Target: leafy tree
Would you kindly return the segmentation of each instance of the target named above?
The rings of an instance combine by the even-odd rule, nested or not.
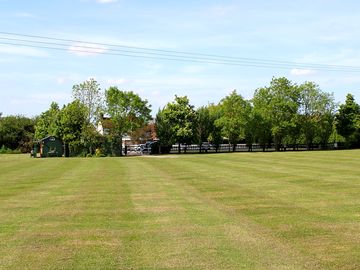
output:
[[[221,117],[221,113],[220,106],[218,105],[211,104],[208,106],[209,114],[209,119],[210,127],[209,134],[207,140],[215,146],[216,152],[218,151],[219,147],[223,140],[222,134],[221,131],[221,127],[215,124],[217,120]]]
[[[340,107],[336,116],[337,126],[336,126],[338,134],[344,137],[348,146],[360,146],[360,106],[356,103],[353,95],[347,94],[345,104],[340,105]]]
[[[79,100],[86,108],[87,112],[87,122],[95,124],[98,119],[99,114],[102,107],[102,99],[101,90],[99,85],[95,79],[92,78],[82,83],[74,86],[73,85],[73,89],[72,93],[75,100]]]
[[[159,143],[162,148],[169,148],[174,142],[174,137],[172,132],[169,128],[170,123],[168,118],[167,117],[164,112],[164,109],[162,110],[159,109],[155,119],[155,127],[157,135],[159,139]]]
[[[245,130],[246,124],[248,120],[248,116],[251,110],[250,104],[248,101],[244,100],[242,96],[236,93],[235,89],[230,95],[221,100],[219,105],[221,112],[220,118],[216,120],[215,124],[219,127],[221,127],[222,135],[228,138],[229,144],[233,144],[233,151],[235,151],[236,143],[241,139],[245,138]]]
[[[263,106],[262,110],[258,110],[265,121],[270,123],[271,127],[271,132],[275,142],[276,150],[279,150],[280,146],[283,142],[284,138],[292,134],[291,130],[295,128],[297,123],[296,118],[299,105],[299,88],[286,78],[273,78],[269,87],[260,88],[255,91],[254,99],[259,101]]]
[[[181,152],[180,145],[182,143],[189,144],[194,137],[195,132],[196,114],[193,106],[189,104],[189,100],[186,96],[182,97],[175,96],[175,101],[169,103],[158,113],[157,118],[157,126],[158,136],[162,143],[166,142],[171,145],[177,142],[179,145],[179,153]],[[163,130],[167,127],[168,131]]]
[[[335,105],[333,96],[320,90],[319,86],[312,82],[306,82],[299,86],[300,94],[299,119],[299,123],[301,127],[301,130],[304,135],[305,142],[310,149],[316,137],[318,138],[319,142],[326,144],[332,132]]]
[[[60,112],[59,106],[56,102],[52,102],[49,109],[41,114],[36,120],[35,129],[35,139],[41,139],[48,136],[58,136],[60,135],[59,130],[60,124],[59,126]]]
[[[111,135],[113,139],[113,147],[115,155],[122,155],[122,139],[124,135],[130,132],[135,130],[140,127],[144,126],[151,118],[150,114],[151,110],[147,100],[143,100],[136,94],[131,91],[121,91],[116,87],[111,87],[105,91],[107,110],[107,112],[110,116],[113,124],[113,128],[111,131]],[[115,148],[119,145],[119,149]]]
[[[205,106],[202,106],[196,110],[196,138],[200,147],[199,148],[201,153],[202,146],[202,142],[208,141],[211,130],[211,126],[213,125],[213,122],[211,121],[209,108]]]
[[[60,114],[60,118],[58,122],[59,126],[58,129],[61,137],[66,146],[66,151],[68,146],[70,146],[70,151],[72,155],[79,154],[83,146],[88,146],[83,143],[87,141],[82,138],[86,128],[91,127],[87,122],[87,108],[78,100],[76,100],[63,107]]]
[[[130,132],[130,137],[132,142],[135,144],[139,142],[142,143],[146,143],[144,142],[150,141],[155,139],[155,130],[154,123],[150,123],[142,127],[135,129],[134,131]]]
[[[34,135],[34,120],[20,115],[9,115],[11,116],[0,117],[0,145],[10,149],[18,149],[22,152],[28,152],[31,150],[32,142]]]
[[[251,116],[251,129],[253,133],[254,141],[260,144],[264,152],[267,145],[271,144],[272,138],[272,134],[271,127],[272,129],[271,120],[271,116],[267,112],[268,108],[267,107],[270,100],[270,95],[269,97],[268,91],[258,89],[256,93],[252,100],[253,108]]]

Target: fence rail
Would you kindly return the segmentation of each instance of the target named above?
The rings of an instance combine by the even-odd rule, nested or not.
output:
[[[174,145],[171,147],[170,154],[185,153],[189,154],[194,153],[213,153],[236,152],[272,152],[276,151],[276,144],[269,144],[264,146],[259,144],[254,144],[250,145],[244,144],[238,144],[234,145],[228,144],[222,144],[217,147],[213,145],[206,145],[206,148],[199,145],[193,144],[191,145],[180,145],[180,152],[179,149],[179,145]],[[332,143],[327,144],[314,144],[310,145],[302,144],[296,144],[280,145],[277,151],[298,151],[321,150],[327,150],[342,149],[340,145]]]

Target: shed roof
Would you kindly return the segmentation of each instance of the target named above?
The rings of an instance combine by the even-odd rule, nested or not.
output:
[[[61,142],[61,139],[55,136],[50,135],[48,136],[43,138],[36,141],[38,143],[42,142],[51,138],[55,138],[56,140],[60,140]]]

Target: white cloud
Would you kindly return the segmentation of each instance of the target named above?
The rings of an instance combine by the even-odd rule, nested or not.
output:
[[[185,66],[183,69],[183,71],[184,73],[193,74],[204,72],[206,69],[206,67],[197,65],[188,65],[190,66]]]
[[[36,18],[36,15],[33,14],[28,12],[16,12],[18,13],[14,13],[14,17],[21,18]]]
[[[56,79],[57,83],[61,85],[65,83],[66,79],[63,77],[59,77]]]
[[[62,92],[51,92],[51,94],[47,93],[38,93],[32,94],[25,96],[19,97],[19,96],[11,98],[8,103],[14,106],[28,106],[36,104],[37,105],[47,106],[48,105],[53,101],[55,101],[62,104],[68,102],[70,99],[70,94]]]
[[[106,50],[107,49],[103,46],[98,45],[94,44],[84,43],[74,43],[74,44],[70,46],[68,50],[72,53],[81,56],[86,56],[100,54],[105,52]]]
[[[119,1],[117,0],[96,0],[97,3],[103,4],[114,3]]]
[[[210,8],[208,12],[209,12],[210,15],[217,17],[223,17],[229,15],[234,12],[237,8],[236,6],[230,5],[215,5]]]
[[[107,79],[106,82],[109,85],[120,85],[124,84],[128,82],[129,81],[124,78],[109,78],[111,79]]]
[[[316,73],[316,71],[315,70],[307,69],[301,69],[295,68],[290,71],[291,75],[297,76],[301,76],[312,75]]]
[[[300,59],[296,59],[297,62],[306,63],[322,64],[329,65],[333,65],[340,66],[338,65],[349,66],[354,66],[358,67],[359,66],[360,56],[360,52],[357,50],[349,48],[342,48],[342,49],[335,51],[326,52],[318,53],[320,52],[310,53],[305,55],[301,58]]]
[[[0,53],[7,54],[19,55],[24,56],[43,57],[49,57],[49,53],[40,49],[16,46],[5,45],[1,45],[0,48]]]

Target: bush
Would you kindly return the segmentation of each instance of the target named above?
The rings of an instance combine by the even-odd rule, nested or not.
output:
[[[13,149],[7,148],[3,145],[0,149],[0,154],[19,154],[22,152],[18,149],[12,150]]]
[[[105,155],[100,148],[97,148],[95,151],[95,156],[98,157],[105,157]]]

